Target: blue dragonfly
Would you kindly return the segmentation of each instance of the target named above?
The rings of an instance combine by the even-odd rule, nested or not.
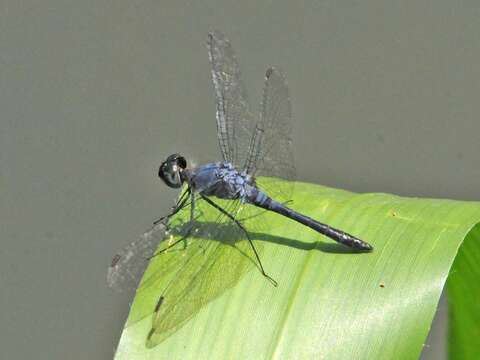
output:
[[[292,124],[291,105],[287,83],[282,72],[273,67],[267,68],[259,118],[252,115],[241,79],[239,66],[231,44],[222,33],[215,31],[208,34],[207,44],[215,96],[217,135],[222,157],[220,161],[189,167],[186,158],[179,154],[172,154],[160,165],[158,175],[167,186],[183,190],[171,212],[155,222],[154,227],[137,241],[131,244],[115,257],[109,270],[108,281],[111,287],[123,287],[127,284],[137,284],[145,268],[145,259],[151,259],[162,263],[151,272],[147,271],[137,291],[151,292],[160,301],[152,306],[154,315],[152,328],[147,343],[156,345],[177,329],[203,306],[221,293],[225,288],[232,287],[245,272],[254,264],[264,277],[277,287],[277,282],[266,271],[261,260],[262,245],[251,237],[252,228],[256,234],[266,225],[261,215],[266,211],[271,211],[303,225],[342,244],[359,251],[372,251],[371,245],[354,236],[313,219],[286,206],[293,190],[295,171],[290,133]],[[134,322],[148,315],[140,310],[136,315],[134,306],[130,318]],[[181,252],[172,251],[182,243],[186,244]],[[230,244],[225,244],[225,239],[233,239]],[[171,240],[163,241],[169,234]]]

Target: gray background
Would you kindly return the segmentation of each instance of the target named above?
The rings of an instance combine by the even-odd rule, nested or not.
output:
[[[225,32],[237,50],[252,104],[257,109],[265,68],[276,64],[286,72],[291,90],[295,121],[294,136],[299,179],[362,192],[391,192],[402,195],[479,200],[478,179],[480,84],[479,6],[477,1],[379,1],[205,1],[34,1],[0,0],[0,289],[0,359],[111,359],[128,309],[128,294],[118,295],[106,288],[105,273],[113,253],[148,228],[154,219],[167,211],[177,193],[164,187],[155,176],[160,161],[171,152],[182,152],[200,161],[217,158],[213,99],[205,41],[207,31],[215,27]],[[440,327],[435,329],[425,358],[441,358],[445,320],[440,319]]]

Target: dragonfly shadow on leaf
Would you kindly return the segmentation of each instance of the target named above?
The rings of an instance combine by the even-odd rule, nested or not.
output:
[[[249,235],[256,244],[258,241],[285,246],[305,251],[317,250],[326,253],[349,254],[358,254],[363,252],[335,242],[327,242],[319,240],[310,242],[307,242],[291,238],[269,234],[265,232],[255,231],[249,231]],[[246,237],[237,226],[233,222],[226,224],[221,224],[214,222],[195,221],[194,229],[199,229],[199,232],[192,231],[188,238],[200,238],[204,240],[217,241],[234,247],[240,241],[245,241]],[[169,230],[173,235],[180,236],[185,233],[185,231],[189,225],[185,224],[178,228]],[[319,237],[313,231],[311,237]],[[217,235],[222,233],[222,237]]]
[[[320,241],[309,242],[305,242],[295,239],[272,235],[260,233],[252,233],[253,237],[258,240],[277,244],[278,245],[291,247],[296,249],[301,250],[307,251],[316,250],[327,253],[348,254],[355,254],[364,253],[364,252],[350,248],[338,243],[332,243]]]

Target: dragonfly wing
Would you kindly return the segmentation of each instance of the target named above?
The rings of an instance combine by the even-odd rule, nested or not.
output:
[[[217,31],[212,31],[208,36],[207,44],[215,93],[216,103],[217,134],[220,147],[224,160],[232,163],[235,165],[243,165],[254,126],[253,117],[249,108],[246,92],[242,83],[240,69],[233,49],[228,39],[221,33]]]
[[[167,218],[164,219],[143,234],[139,238],[127,245],[114,256],[108,269],[107,276],[107,283],[109,287],[119,292],[133,290],[137,289],[139,283],[148,265],[149,260],[152,256],[162,240],[166,237],[166,225]],[[181,198],[185,195],[188,188],[185,186],[182,191]]]
[[[249,174],[291,180],[295,179],[295,170],[291,135],[292,127],[291,104],[288,87],[284,76],[281,71],[270,67],[266,72],[261,109],[261,118],[256,127],[254,135],[250,144],[247,158],[244,167]],[[293,181],[287,182],[277,182],[273,179],[269,179],[266,191],[271,196],[280,200],[289,200],[293,189]],[[258,186],[262,187],[260,179]]]
[[[195,218],[193,230],[188,230],[189,209],[182,211],[169,222],[169,236],[160,243],[159,250],[187,235],[185,248],[180,243],[153,258],[137,290],[137,295],[131,309],[127,325],[129,326],[148,316],[152,316],[152,328],[146,340],[149,348],[160,343],[187,323],[200,309],[235,285],[246,272],[256,268],[255,257],[243,232],[229,219],[204,201],[198,200],[194,211],[199,215]],[[233,216],[249,217],[245,221],[246,226],[256,220],[248,210],[256,211],[256,207],[244,206],[238,201],[215,201]],[[255,245],[258,252],[262,252],[262,243],[257,241]],[[161,305],[157,306],[161,297]]]
[[[132,290],[136,289],[139,282],[148,264],[148,260],[153,254],[158,245],[165,238],[165,224],[159,223],[143,234],[136,240],[126,246],[114,256],[108,269],[107,280],[109,287],[117,291]]]

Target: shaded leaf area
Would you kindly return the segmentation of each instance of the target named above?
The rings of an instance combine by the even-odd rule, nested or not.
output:
[[[451,351],[456,354],[457,348],[466,349],[464,358],[478,349],[478,312],[474,299],[478,297],[478,280],[479,228],[472,229],[480,220],[480,203],[433,199],[405,198],[387,194],[358,194],[317,185],[297,183],[293,199],[289,206],[305,214],[355,235],[373,245],[373,253],[356,253],[298,224],[276,214],[265,213],[245,218],[254,220],[245,223],[257,245],[262,248],[261,257],[266,271],[280,283],[275,289],[256,268],[245,241],[236,241],[227,225],[217,225],[215,209],[201,208],[213,228],[224,227],[225,231],[209,231],[190,240],[187,249],[158,255],[151,263],[138,290],[116,353],[116,359],[226,359],[418,359],[431,324],[442,290],[459,248],[466,236],[465,247],[461,248],[449,281],[449,290],[453,319],[451,323],[452,344]],[[182,265],[188,258],[192,273],[206,262],[205,257],[216,259],[208,268],[208,276],[203,280],[198,277],[193,288],[178,280]],[[177,282],[182,290],[171,291],[171,298],[184,296],[188,300],[183,311],[171,304],[164,313],[154,313],[155,307],[165,288]],[[234,242],[247,256],[239,255]],[[462,297],[465,291],[470,291],[470,297]],[[195,246],[201,249],[193,253]],[[152,338],[152,326],[156,335]]]
[[[478,359],[480,355],[480,246],[480,225],[476,225],[466,238],[458,253],[453,265],[448,279],[447,286],[449,305],[449,358],[454,359]]]

